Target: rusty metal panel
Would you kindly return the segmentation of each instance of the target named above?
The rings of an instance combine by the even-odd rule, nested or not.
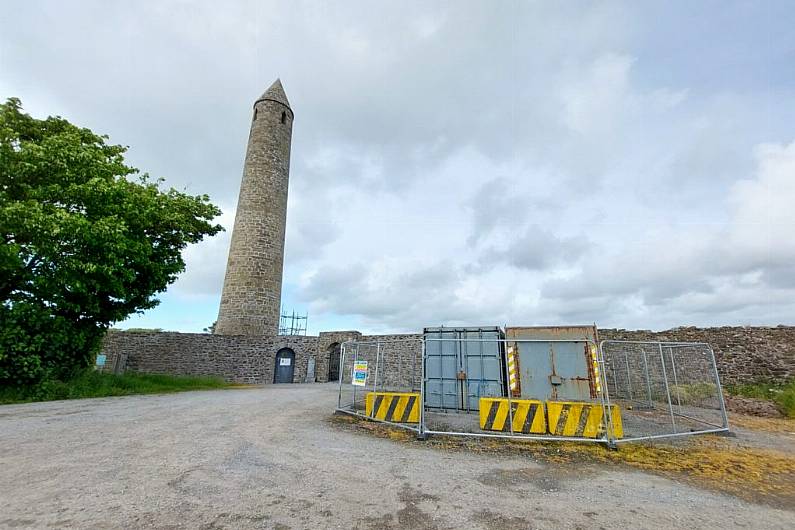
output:
[[[558,326],[556,327],[506,327],[506,338],[511,345],[511,339],[537,341],[535,342],[514,342],[518,352],[519,378],[522,398],[548,400],[590,401],[596,398],[593,375],[590,359],[589,344],[597,339],[595,326]]]

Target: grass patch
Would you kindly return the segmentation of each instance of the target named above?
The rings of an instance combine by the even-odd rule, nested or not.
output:
[[[711,399],[716,399],[718,395],[717,386],[711,383],[702,382],[702,383],[670,385],[670,390],[672,399],[676,399],[678,403],[685,405],[693,405],[697,406],[701,404],[706,400]]]
[[[228,388],[234,386],[216,377],[179,376],[157,374],[128,373],[120,375],[99,372],[89,369],[78,373],[76,376],[66,381],[50,380],[33,387],[22,388],[16,387],[0,388],[0,404],[69,399],[76,399],[139,394],[155,394],[197,390]]]
[[[747,384],[731,385],[725,385],[724,388],[727,393],[731,395],[752,398],[769,400],[774,402],[782,413],[789,418],[795,418],[795,381],[791,381],[785,384],[776,384],[761,382]]]

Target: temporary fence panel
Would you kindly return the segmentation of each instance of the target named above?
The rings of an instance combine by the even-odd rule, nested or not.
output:
[[[362,416],[375,421],[382,421],[418,431],[422,409],[420,389],[421,379],[422,339],[416,338],[408,338],[395,340],[351,341],[343,343],[340,349],[339,372],[339,392],[337,410],[351,414]]]
[[[432,434],[594,442],[607,444],[729,430],[713,352],[707,344],[650,342],[604,341],[598,346],[590,340],[545,338],[541,339],[503,338],[498,328],[428,328],[422,338],[415,337],[385,341],[354,341],[344,343],[341,348],[338,410],[417,431],[419,435]],[[528,399],[524,394],[531,391],[522,386],[521,396],[511,391],[511,371],[516,368],[511,352],[527,352],[520,364],[534,363],[534,359],[557,359],[560,352],[583,360],[576,368],[580,374],[588,368],[589,391],[585,399],[571,399],[558,390],[557,399],[550,399],[555,381],[548,381],[543,399]],[[545,378],[561,374],[557,362],[554,373],[547,373]],[[577,354],[565,348],[577,343]]]
[[[728,422],[718,373],[712,349],[707,343],[679,343],[627,341],[603,341],[601,345],[603,355],[609,401],[621,407],[625,437],[622,441],[660,438],[728,430]]]
[[[425,407],[446,410],[478,411],[480,406],[479,401],[481,397],[505,396],[505,377],[502,334],[500,328],[495,326],[482,328],[428,328],[424,329],[425,349],[424,363],[426,386]]]

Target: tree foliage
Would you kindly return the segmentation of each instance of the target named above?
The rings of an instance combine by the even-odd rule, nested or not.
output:
[[[158,304],[155,294],[162,292],[186,268],[180,252],[187,246],[223,229],[211,221],[221,213],[205,196],[191,196],[173,189],[161,190],[162,180],[153,180],[124,163],[125,147],[106,143],[107,137],[74,125],[59,116],[38,120],[23,112],[20,100],[12,98],[0,106],[0,237],[4,238],[0,251],[0,383],[26,384],[47,377],[64,377],[73,370],[90,365],[108,325]]]

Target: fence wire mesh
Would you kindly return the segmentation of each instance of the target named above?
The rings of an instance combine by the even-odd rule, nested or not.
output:
[[[609,402],[618,405],[622,413],[625,437],[621,441],[658,438],[727,430],[728,422],[713,351],[708,344],[698,343],[633,342],[629,341],[602,341],[601,348],[604,358]]]
[[[420,393],[421,381],[421,357],[423,342],[417,338],[401,340],[373,341],[351,341],[341,345],[338,410],[365,417],[372,420],[390,423],[419,432],[422,406]],[[356,380],[357,370],[359,375]]]
[[[573,340],[482,338],[464,334],[454,339],[431,335],[401,339],[345,342],[341,347],[338,410],[416,431],[421,437],[430,434],[599,442],[607,444],[729,430],[713,353],[708,344],[645,342]]]

